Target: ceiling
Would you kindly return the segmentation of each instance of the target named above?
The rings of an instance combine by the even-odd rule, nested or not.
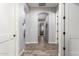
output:
[[[56,7],[57,5],[57,3],[45,3],[44,2],[45,6],[39,6],[39,3],[28,3],[28,6],[31,7]]]
[[[38,19],[42,21],[46,20],[44,19],[49,15],[46,13],[41,13],[38,15]]]

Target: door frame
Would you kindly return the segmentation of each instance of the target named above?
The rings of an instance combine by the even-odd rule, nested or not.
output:
[[[58,30],[59,28],[58,39],[58,56],[64,56],[65,55],[65,51],[63,49],[65,46],[65,42],[64,44],[65,40],[65,35],[63,35],[63,32],[65,32],[65,18],[64,20],[65,13],[65,9],[64,11],[65,7],[65,3],[59,3],[58,8],[59,8],[58,15],[58,19],[59,25],[57,26],[59,26]]]

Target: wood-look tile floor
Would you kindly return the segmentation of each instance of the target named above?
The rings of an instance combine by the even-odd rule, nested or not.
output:
[[[58,54],[57,45],[55,44],[47,44],[43,45],[37,44],[27,44],[25,50],[24,54],[22,55],[25,56],[57,56]]]
[[[58,54],[58,48],[57,44],[52,44],[41,42],[43,43],[35,44],[26,44],[26,46],[23,56],[57,56]]]

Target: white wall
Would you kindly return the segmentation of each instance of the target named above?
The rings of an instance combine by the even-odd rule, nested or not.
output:
[[[46,8],[48,9],[44,8],[30,8],[30,13],[29,11],[28,16],[29,14],[28,19],[26,18],[27,23],[26,28],[26,32],[27,30],[26,35],[26,43],[37,43],[38,41],[38,34],[37,36],[38,32],[38,13],[42,12],[46,12],[49,13],[49,42],[51,43],[52,42],[56,42],[56,21],[55,23],[56,18],[55,11],[57,9],[53,8]]]
[[[23,35],[24,35],[25,24],[23,27],[23,25],[26,13],[25,14],[24,9],[26,5],[27,4],[23,4],[21,3],[19,4],[15,4],[15,10],[16,22],[16,37],[17,35],[16,40],[16,55],[21,55],[21,53],[22,53],[25,46],[25,40]],[[28,9],[27,7],[26,9]]]
[[[37,33],[38,35],[37,30],[38,24],[37,20],[37,16],[36,12],[35,12],[31,10],[28,14],[26,20],[26,42],[29,43],[37,43],[38,42],[37,37]]]
[[[56,16],[54,12],[53,12],[49,14],[49,43],[53,43],[51,42],[56,43],[57,43],[56,40],[57,40],[56,37]]]
[[[20,13],[19,26],[19,33],[20,31],[19,36],[20,34],[19,38],[20,36],[19,48],[20,50],[19,51],[21,54],[21,50],[22,52],[25,46],[25,42],[24,35],[24,29],[25,31],[24,27],[26,26],[23,25],[25,17],[24,6],[24,4],[20,4]]]
[[[20,19],[19,19],[19,31],[20,33],[19,32],[20,42],[19,42],[19,48],[20,50],[19,51],[21,53],[24,49],[25,48],[25,38],[24,38],[24,30],[27,30],[25,28],[27,24],[26,24],[26,17],[29,10],[28,6],[26,4],[20,4]],[[24,10],[26,10],[25,12]],[[24,22],[25,19],[25,22]],[[24,23],[25,23],[25,24]],[[23,25],[24,24],[24,25]],[[26,32],[26,31],[25,31]]]

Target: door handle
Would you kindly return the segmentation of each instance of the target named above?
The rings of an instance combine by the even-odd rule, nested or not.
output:
[[[16,37],[15,33],[13,36],[14,37]]]

